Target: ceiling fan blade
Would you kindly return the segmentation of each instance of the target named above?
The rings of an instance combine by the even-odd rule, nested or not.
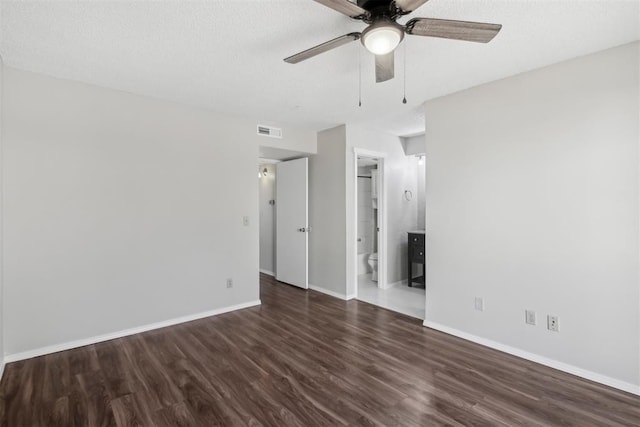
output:
[[[407,22],[405,30],[408,34],[414,35],[435,37],[485,43],[491,41],[498,33],[503,26],[495,24],[448,20],[425,18],[416,18]]]
[[[364,9],[353,3],[347,0],[313,0],[339,12],[350,17],[355,18],[368,15],[368,12]]]
[[[362,33],[354,32],[336,38],[301,52],[284,59],[285,62],[295,64],[320,54],[343,45],[359,39]]]
[[[384,55],[375,55],[375,61],[376,83],[384,82],[394,78],[394,51]]]
[[[428,1],[429,0],[396,0],[395,2],[396,6],[406,13],[410,13],[410,12],[414,11]]]

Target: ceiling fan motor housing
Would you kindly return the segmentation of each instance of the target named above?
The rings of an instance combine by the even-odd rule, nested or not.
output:
[[[391,0],[357,0],[357,5],[370,13],[366,16],[358,17],[369,24],[374,23],[383,18],[385,18],[394,21],[401,14],[399,10],[395,5],[395,2]]]
[[[361,7],[366,10],[370,11],[376,8],[383,7],[389,8],[390,0],[357,0],[357,5]]]

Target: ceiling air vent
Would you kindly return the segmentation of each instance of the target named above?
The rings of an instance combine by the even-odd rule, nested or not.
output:
[[[262,136],[266,136],[276,138],[282,138],[282,129],[268,126],[261,125],[257,125],[257,134]]]

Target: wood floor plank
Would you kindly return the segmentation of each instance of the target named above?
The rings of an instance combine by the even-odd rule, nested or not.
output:
[[[86,424],[94,426],[111,426],[115,424],[111,404],[112,400],[108,393],[107,389],[106,380],[102,371],[99,370],[75,375],[78,386],[80,396],[82,396],[81,402],[85,405],[86,415]]]
[[[261,275],[261,306],[14,363],[7,364],[0,388],[0,426],[325,426],[580,426],[640,426],[640,397],[635,396],[423,327],[418,320],[358,301],[346,301],[279,283],[269,276]]]
[[[203,425],[196,420],[186,402],[181,402],[162,409],[154,413],[153,420],[154,424],[159,427],[190,427],[199,426]]]
[[[154,426],[153,413],[145,401],[145,392],[142,391],[135,394],[126,395],[112,400],[111,404],[116,424],[119,427],[126,427],[149,426]],[[86,425],[92,425],[90,422]],[[143,404],[140,404],[141,400]]]
[[[69,396],[63,396],[48,404],[44,414],[46,416],[43,420],[43,425],[54,427],[57,426],[68,426],[72,424],[71,422],[69,408]]]
[[[178,383],[185,398],[186,405],[194,416],[198,420],[204,425],[216,426],[233,425],[247,425],[253,422],[252,414],[247,411],[242,410],[238,412],[234,409],[233,404],[227,396],[220,392],[218,387],[213,386],[212,382],[218,383],[216,375],[209,375],[206,369],[202,370],[197,366],[198,362],[193,363],[185,359],[174,364],[173,372],[179,372],[181,379]]]

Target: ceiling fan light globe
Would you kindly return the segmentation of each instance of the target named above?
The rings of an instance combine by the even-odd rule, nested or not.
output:
[[[393,51],[400,43],[404,35],[403,30],[391,25],[386,25],[382,26],[372,27],[362,34],[362,42],[367,50],[376,55],[384,55]]]

